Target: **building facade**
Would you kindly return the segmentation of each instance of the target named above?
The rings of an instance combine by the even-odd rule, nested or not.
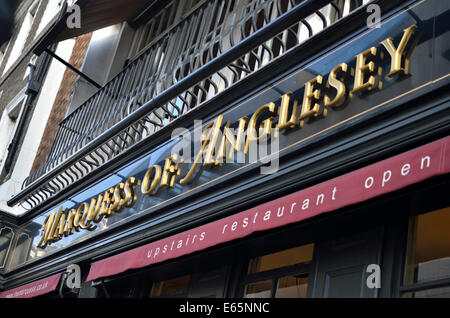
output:
[[[450,168],[449,105],[449,4],[444,1],[263,0],[119,1],[80,1],[55,5],[57,16],[48,20],[42,35],[31,43],[22,61],[33,55],[38,69],[43,62],[48,66],[17,85],[13,75],[0,79],[5,88],[3,117],[12,118],[21,91],[26,96],[24,105],[33,105],[16,148],[5,145],[5,162],[14,162],[11,177],[0,186],[5,207],[0,215],[0,297],[77,297],[81,298],[216,297],[277,298],[298,297],[450,297],[449,177]],[[15,41],[22,36],[20,29],[6,52],[1,68],[15,67],[6,54],[14,55]],[[43,77],[30,99],[26,84]],[[40,15],[34,2],[17,10]],[[32,141],[32,155],[26,154],[28,136]]]

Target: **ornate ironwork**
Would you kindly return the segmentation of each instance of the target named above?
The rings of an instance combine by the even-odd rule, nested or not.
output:
[[[178,118],[284,54],[343,17],[347,1],[298,0],[207,0],[196,6],[190,14],[152,41],[144,52],[136,58],[120,73],[60,123],[51,149],[44,165],[32,173],[24,182],[22,193],[27,189],[27,194],[9,201],[27,203],[27,207],[33,208],[58,193],[140,141],[150,136]],[[284,23],[285,27],[274,34],[268,30],[276,25],[280,26]],[[351,1],[353,10],[362,5],[360,1]],[[166,97],[164,102],[156,105],[157,101],[162,99]],[[182,86],[188,87],[179,92]]]

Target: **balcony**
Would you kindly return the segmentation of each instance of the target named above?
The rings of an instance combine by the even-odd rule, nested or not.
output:
[[[363,9],[362,1],[326,0],[244,0],[209,0],[199,1],[187,12],[177,19],[174,15],[176,3],[170,2],[160,13],[138,29],[132,50],[136,56],[120,73],[69,115],[60,123],[51,149],[44,164],[30,175],[23,183],[22,191],[7,202],[11,205],[19,203],[28,208],[34,208],[63,191],[93,171],[100,168],[122,153],[163,129],[173,122],[217,96],[313,37],[319,32],[347,16]]]

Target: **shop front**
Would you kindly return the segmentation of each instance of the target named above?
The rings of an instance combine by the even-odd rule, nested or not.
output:
[[[117,298],[186,297],[302,298],[307,297],[450,297],[449,177],[450,168],[449,105],[449,5],[440,0],[408,1],[387,13],[378,28],[361,28],[307,60],[281,71],[269,67],[253,79],[260,84],[250,92],[219,95],[207,103],[196,119],[183,127],[174,122],[165,128],[170,139],[159,137],[141,144],[117,159],[94,178],[86,177],[77,183],[74,190],[49,203],[24,223],[5,222],[0,230],[5,248],[0,249],[0,271],[6,278],[0,297],[38,296],[43,297],[104,297]],[[65,269],[73,263],[81,267],[81,286],[66,287],[70,276]]]

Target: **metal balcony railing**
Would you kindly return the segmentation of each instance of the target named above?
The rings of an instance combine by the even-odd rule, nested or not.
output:
[[[143,52],[120,73],[60,123],[52,147],[44,165],[31,174],[23,183],[23,190],[7,204],[25,203],[31,208],[47,200],[140,141],[150,136],[178,118],[231,86],[313,36],[348,13],[362,5],[362,1],[337,0],[208,0],[200,3],[179,22],[154,39]]]

